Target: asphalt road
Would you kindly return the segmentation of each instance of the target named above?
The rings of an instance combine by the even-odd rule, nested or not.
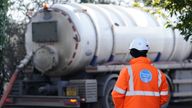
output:
[[[192,102],[183,102],[181,103],[170,103],[168,108],[192,108]]]
[[[171,103],[169,104],[168,108],[192,108],[192,101],[191,102],[183,102],[183,103]],[[48,108],[48,107],[5,107],[5,108]],[[85,108],[84,106],[83,108]],[[50,108],[50,107],[49,107]],[[52,108],[52,107],[51,107]]]

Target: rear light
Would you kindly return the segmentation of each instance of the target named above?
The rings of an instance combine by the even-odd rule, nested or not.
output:
[[[80,105],[80,101],[79,103],[78,99],[67,99],[66,101],[65,99],[64,105],[73,105],[71,106],[76,105]]]
[[[72,103],[77,103],[79,101],[76,99],[70,99],[69,101]]]

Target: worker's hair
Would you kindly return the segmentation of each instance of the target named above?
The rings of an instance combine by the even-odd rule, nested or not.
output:
[[[133,49],[130,50],[131,57],[132,55],[134,58],[141,57],[147,57],[147,54],[148,50],[138,50],[133,48]]]

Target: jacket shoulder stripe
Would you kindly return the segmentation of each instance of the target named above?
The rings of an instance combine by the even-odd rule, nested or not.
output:
[[[162,77],[161,72],[158,68],[158,87],[160,87],[162,82],[162,78],[161,80]]]
[[[133,74],[131,66],[128,66],[128,73],[130,77],[129,82],[129,87],[130,91],[134,91],[134,85],[133,78]]]

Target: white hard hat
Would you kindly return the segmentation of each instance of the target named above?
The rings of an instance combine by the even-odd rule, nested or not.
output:
[[[134,39],[131,43],[129,47],[129,49],[134,49],[132,48],[139,50],[149,50],[149,45],[147,40],[143,38],[138,38]]]

